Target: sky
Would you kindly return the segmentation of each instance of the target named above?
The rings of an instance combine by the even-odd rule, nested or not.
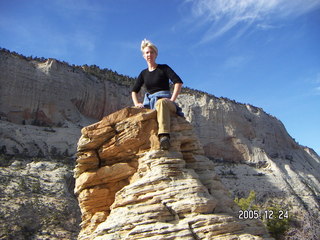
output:
[[[135,77],[147,66],[140,52],[140,43],[145,37],[156,44],[160,52],[156,63],[167,63],[183,80],[185,86],[215,95],[258,107],[282,121],[288,132],[299,144],[310,147],[320,155],[320,0],[0,0],[0,47],[28,56],[51,58],[77,65],[96,65],[102,68],[107,68],[127,76]]]

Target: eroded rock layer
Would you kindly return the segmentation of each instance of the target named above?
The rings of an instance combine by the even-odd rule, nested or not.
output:
[[[82,129],[82,136],[78,143],[78,163],[75,169],[76,184],[75,189],[79,202],[82,214],[82,229],[79,235],[79,239],[208,239],[255,239],[268,238],[265,228],[260,221],[244,221],[237,218],[238,208],[229,196],[227,191],[215,173],[212,161],[205,157],[201,146],[193,132],[192,126],[183,118],[172,115],[171,128],[171,147],[169,151],[160,151],[156,134],[157,130],[156,111],[146,109],[126,108],[107,116],[99,122]]]

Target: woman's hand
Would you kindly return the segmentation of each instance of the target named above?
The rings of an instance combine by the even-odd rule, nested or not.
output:
[[[136,106],[134,107],[143,108],[144,108],[144,105],[142,103],[138,103],[134,105]]]
[[[140,108],[144,108],[143,104],[139,102],[138,98],[138,94],[136,92],[132,92],[132,99],[134,103],[134,106]]]
[[[172,96],[170,100],[173,102],[175,102],[175,101],[177,98],[181,90],[183,84],[181,83],[176,83],[174,86],[174,88]]]

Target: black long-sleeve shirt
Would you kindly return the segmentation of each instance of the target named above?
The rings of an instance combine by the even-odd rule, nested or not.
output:
[[[138,93],[144,84],[148,93],[152,94],[159,91],[166,91],[170,90],[169,82],[169,78],[174,84],[177,83],[183,83],[181,79],[168,65],[164,64],[158,64],[156,69],[155,70],[150,72],[148,69],[144,69],[139,75],[132,89],[132,92],[136,92]]]

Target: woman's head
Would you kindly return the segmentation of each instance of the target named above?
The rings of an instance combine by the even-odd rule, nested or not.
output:
[[[146,39],[144,39],[141,43],[141,50],[144,55],[144,49],[148,47],[152,49],[153,49],[157,56],[158,54],[158,50],[156,46],[150,41]]]

